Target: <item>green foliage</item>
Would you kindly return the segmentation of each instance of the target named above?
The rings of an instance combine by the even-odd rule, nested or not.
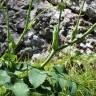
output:
[[[67,96],[65,95],[74,96],[94,96],[96,87],[94,86],[96,85],[95,80],[96,82],[95,70],[91,70],[93,69],[89,66],[91,66],[90,64],[95,62],[96,58],[96,54],[95,56],[85,56],[81,55],[77,57],[77,55],[73,56],[72,55],[70,59],[69,58],[69,56],[67,56],[61,59],[62,61],[63,59],[62,63],[60,64],[61,61],[58,60],[57,64],[52,67],[51,68],[47,70],[43,69],[35,68],[31,66],[27,68],[26,63],[19,63],[20,68],[18,67],[18,63],[15,67],[14,70],[14,72],[11,72],[7,70],[3,70],[5,69],[2,67],[0,67],[0,91],[1,89],[0,94],[4,94],[0,96],[5,96],[6,93],[10,94],[9,96],[46,96],[56,96],[57,93],[58,95],[59,96]],[[83,68],[86,68],[85,71],[79,72],[81,70],[79,66],[80,66],[80,62],[85,64],[82,66],[86,66]],[[71,63],[74,62],[73,67],[69,67],[72,69],[68,69],[69,64]],[[66,64],[66,60],[67,62],[68,64]],[[18,68],[20,69],[18,70],[16,69]],[[71,58],[71,61],[68,61],[70,60]],[[89,62],[86,61],[90,60],[89,61]],[[54,61],[53,61],[54,63],[56,62]],[[47,65],[46,67],[48,67]],[[12,95],[13,94],[15,95]]]
[[[54,95],[59,93],[57,92],[62,92],[64,88],[65,90],[65,87],[67,92],[68,90],[68,94],[72,94],[76,92],[75,87],[76,87],[75,82],[73,84],[73,81],[69,80],[68,81],[67,75],[68,77],[67,71],[65,71],[64,67],[62,65],[56,66],[58,65],[54,66],[51,70],[47,71],[46,69],[46,72],[43,68],[42,70],[32,67],[29,68],[29,70],[30,71],[26,70],[22,72],[22,70],[19,70],[17,75],[16,67],[14,70],[16,71],[10,73],[10,72],[6,70],[7,71],[3,71],[2,67],[1,68],[2,70],[0,70],[0,84],[1,86],[5,86],[6,87],[6,91],[7,90],[13,91],[11,92],[14,93],[15,96],[30,96],[30,94],[39,94],[43,95],[45,94],[47,96],[49,93],[50,95],[55,94],[52,96],[56,96]],[[26,75],[24,77],[23,74],[27,72],[28,71],[28,74],[24,74]],[[37,90],[37,92],[34,91]],[[42,91],[45,90],[44,92]],[[27,80],[26,78],[27,76]],[[22,77],[21,75],[22,74]],[[34,89],[36,90],[33,90]]]
[[[75,39],[78,32],[78,28],[80,24],[80,19],[83,8],[86,0],[83,0],[82,3],[79,14],[77,19],[76,24],[72,32],[71,40],[74,40]]]
[[[59,43],[58,39],[59,35],[59,32],[58,25],[56,26],[54,26],[53,37],[52,43],[52,47],[55,51],[58,47]]]
[[[58,9],[60,10],[64,10],[66,7],[66,3],[62,0],[61,1],[58,5]]]
[[[0,59],[3,60],[16,61],[17,59],[17,55],[11,54],[13,53],[5,53]]]
[[[10,75],[9,77],[6,71],[0,70],[0,86],[5,84],[6,83],[10,82]]]
[[[7,67],[7,70],[14,71],[15,65],[14,61],[15,63],[17,59],[17,55],[15,55],[12,53],[6,52],[2,57],[1,55],[0,62],[0,67],[6,69]]]
[[[33,92],[33,94],[32,92],[30,96],[46,96],[44,95],[43,95],[37,92]]]
[[[93,75],[92,73],[94,71],[87,65],[85,72],[81,70],[80,69],[80,65],[83,61],[85,67],[86,62],[90,59],[89,58],[78,55],[80,54],[72,56],[68,55],[67,59],[62,59],[62,61],[61,61],[63,64],[56,62],[56,61],[51,63],[52,67],[48,70],[45,70],[45,66],[48,67],[47,64],[50,60],[55,54],[57,52],[64,48],[65,48],[76,43],[82,39],[84,39],[89,33],[93,31],[96,26],[96,23],[85,32],[80,39],[76,38],[78,26],[79,26],[79,23],[81,12],[80,13],[77,21],[75,32],[73,29],[72,36],[72,41],[67,44],[61,46],[60,47],[58,43],[59,35],[60,23],[62,11],[66,6],[63,4],[63,0],[60,1],[62,2],[58,5],[59,7],[60,13],[58,25],[54,26],[53,34],[52,49],[51,53],[50,53],[48,58],[45,60],[43,64],[35,66],[33,66],[30,64],[17,62],[17,55],[14,55],[15,52],[14,52],[21,42],[21,41],[28,29],[33,28],[31,27],[35,24],[35,20],[33,18],[33,22],[29,23],[29,17],[32,5],[32,1],[34,0],[30,0],[30,3],[26,18],[25,28],[20,37],[18,40],[17,44],[16,45],[9,30],[9,26],[8,9],[6,4],[6,11],[7,15],[6,20],[7,29],[8,47],[8,52],[5,53],[0,59],[0,96],[95,96],[96,92],[95,93],[96,87],[96,82],[95,70]],[[78,64],[77,59],[81,63]],[[57,65],[53,65],[54,62]],[[85,61],[84,58],[87,58]],[[93,59],[92,57],[92,59],[91,62]]]
[[[5,87],[3,86],[1,87],[0,88],[0,96],[4,96],[4,95],[6,92],[7,91]]]
[[[11,85],[11,89],[15,95],[16,96],[28,96],[28,93],[29,89],[27,85],[25,83],[21,82],[16,82],[12,87]]]
[[[68,80],[68,73],[65,68],[61,65],[57,65],[53,67],[53,69],[50,74],[52,76],[51,80],[51,84],[55,87],[57,91],[61,91],[62,92],[66,91],[68,93],[65,93],[69,95],[70,94],[71,95],[76,93],[77,87],[76,83],[71,81],[72,80]]]
[[[15,50],[14,48],[16,47],[16,45],[12,36],[11,32],[9,32],[9,41],[8,39],[9,43],[9,47],[10,53],[14,53],[14,49]]]
[[[30,82],[34,87],[35,88],[39,87],[46,79],[47,77],[46,73],[43,71],[37,70],[39,69],[32,68],[32,71],[31,69],[28,75],[29,75],[29,80]]]

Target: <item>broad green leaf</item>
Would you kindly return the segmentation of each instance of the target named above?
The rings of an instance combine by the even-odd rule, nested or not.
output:
[[[51,85],[53,86],[57,85],[55,84],[58,83],[58,75],[53,71],[54,72],[49,72],[49,76],[51,76],[51,79],[50,77],[48,78]]]
[[[8,76],[7,72],[2,70],[0,70],[0,85],[2,85],[6,83],[10,82],[10,76]]]
[[[1,86],[3,87],[0,87],[0,96],[4,96],[4,94],[5,94],[7,90],[5,86]]]
[[[59,78],[59,82],[60,86],[62,89],[67,88],[70,86],[71,82],[67,80],[66,80],[63,78]]]
[[[67,88],[71,90],[68,90],[72,93],[70,94],[74,94],[76,92],[77,88],[76,83],[72,82],[68,80],[66,80],[63,78],[59,78],[59,82],[60,86],[62,89]]]
[[[64,67],[64,65],[62,65],[58,64],[60,65],[56,65],[52,68],[54,68],[56,72],[63,75],[64,73],[67,74],[68,74],[68,72]]]
[[[60,65],[55,65],[54,67],[56,71],[57,69],[58,73],[63,73],[64,69],[64,66]]]
[[[76,83],[72,82],[72,86],[71,84],[72,88],[71,86],[71,92],[72,94],[76,93],[77,87]]]
[[[14,84],[11,88],[11,89],[15,95],[16,96],[28,96],[28,93],[29,89],[27,85],[25,83],[21,82],[18,82]]]
[[[46,79],[47,78],[47,74],[43,71],[37,70],[39,69],[32,68],[32,69],[29,73],[29,75],[28,73],[30,83],[36,88],[40,86]]]

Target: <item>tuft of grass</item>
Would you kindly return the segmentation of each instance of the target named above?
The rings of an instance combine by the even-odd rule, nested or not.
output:
[[[58,56],[54,58],[45,66],[45,70],[47,71],[51,70],[54,65],[63,65],[66,69],[68,72],[68,76],[69,80],[76,82],[77,86],[77,91],[75,95],[71,95],[74,96],[96,96],[96,67],[93,66],[94,63],[96,66],[96,54],[88,55],[75,55],[73,56],[69,54],[61,54],[60,57],[58,53],[57,55]],[[65,96],[67,96],[67,93],[65,94],[65,91],[60,93],[63,94],[62,96],[64,95]],[[39,64],[43,61],[41,60],[39,60],[38,63]],[[54,59],[57,58],[59,59]]]
[[[64,65],[67,69],[69,73],[68,76],[69,74],[69,79],[77,83],[78,87],[76,94],[73,96],[96,96],[96,66],[95,68],[96,64],[96,54],[92,54],[94,55],[86,55],[74,56],[73,58],[74,59],[70,60],[72,58],[70,55],[63,55],[63,57],[55,62],[55,61],[52,63],[56,64],[60,64]],[[70,56],[71,58],[69,58]],[[94,67],[93,65],[94,63]]]

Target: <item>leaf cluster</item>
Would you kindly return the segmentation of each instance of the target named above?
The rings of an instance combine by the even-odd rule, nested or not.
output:
[[[9,92],[10,95],[7,95],[10,96],[12,95],[10,94],[14,94],[12,96],[33,96],[32,94],[35,94],[35,96],[56,96],[57,93],[59,95],[57,96],[62,96],[59,94],[64,93],[65,95],[65,92],[70,95],[75,94],[77,87],[76,83],[70,80],[68,80],[68,71],[63,67],[65,66],[59,65],[54,66],[51,70],[47,70],[35,68],[31,66],[24,66],[28,64],[17,64],[13,63],[15,64],[14,70],[8,70],[8,68],[4,69],[4,68],[3,64],[0,68],[0,88],[3,90],[2,88],[4,88],[4,90],[6,90],[3,94],[2,96],[6,96],[7,93]],[[1,96],[2,93],[0,93],[0,96]],[[36,95],[36,94],[40,94],[41,95]],[[1,63],[5,63],[7,62],[3,62]],[[0,92],[2,92],[1,90]]]

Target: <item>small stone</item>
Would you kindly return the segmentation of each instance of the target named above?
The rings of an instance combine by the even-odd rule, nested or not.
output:
[[[93,47],[90,43],[86,43],[86,47],[90,48],[94,48]]]
[[[92,54],[93,52],[88,48],[87,47],[86,54]]]
[[[80,42],[80,46],[85,49],[86,49],[87,46],[85,44],[81,43]]]
[[[21,50],[20,50],[20,52],[18,53],[19,56],[23,56],[27,58],[29,58],[30,57],[31,58],[33,54],[33,51],[31,47],[27,47]],[[30,56],[28,57],[28,56]],[[24,58],[23,58],[24,59]]]

